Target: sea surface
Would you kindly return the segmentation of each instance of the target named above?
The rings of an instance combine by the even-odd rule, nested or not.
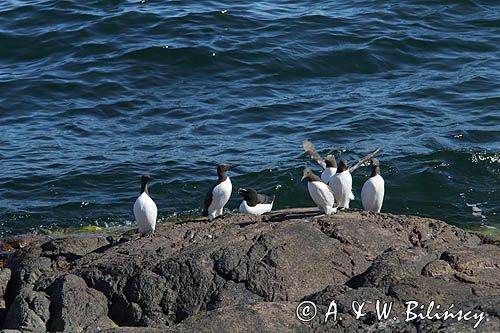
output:
[[[309,138],[321,154],[331,153],[352,163],[381,144],[381,169],[387,185],[383,211],[434,217],[459,226],[476,229],[500,228],[500,1],[299,1],[235,1],[5,0],[0,2],[0,236],[32,232],[43,233],[65,228],[92,225],[104,227],[134,225],[132,206],[139,192],[140,174],[147,173],[153,177],[149,192],[158,205],[161,220],[200,213],[205,193],[216,179],[216,164],[222,162],[241,164],[230,175],[235,189],[227,208],[233,210],[239,206],[238,187],[252,187],[261,192],[276,195],[275,208],[313,206],[300,173],[305,166],[320,170],[303,152],[302,139]],[[360,190],[371,169],[367,165],[354,172],[354,208],[361,208]]]

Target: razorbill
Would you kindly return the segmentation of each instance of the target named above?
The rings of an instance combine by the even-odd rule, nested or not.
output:
[[[383,202],[384,196],[384,180],[380,173],[380,163],[378,159],[372,159],[371,166],[372,164],[372,172],[370,177],[364,184],[362,188],[361,195],[362,203],[365,211],[380,212]]]
[[[349,208],[349,203],[352,198],[353,200],[352,189],[352,177],[347,167],[347,161],[343,159],[339,162],[336,174],[332,176],[330,180],[329,185],[333,192],[339,207],[342,208]]]
[[[303,176],[301,180],[302,181],[307,178],[308,180],[308,190],[311,198],[317,206],[322,213],[327,214],[331,214],[336,213],[337,209],[334,205],[335,202],[333,193],[328,185],[322,182],[318,176],[314,174],[310,168],[305,168],[303,171]]]
[[[249,189],[241,188],[237,191],[244,199],[241,203],[239,209],[240,213],[256,215],[262,215],[263,213],[270,212],[272,209],[275,197],[275,195],[270,196],[262,194],[258,194],[255,189]]]
[[[218,179],[215,185],[207,192],[204,203],[204,207],[202,215],[212,219],[223,214],[223,209],[227,202],[228,202],[232,192],[232,184],[230,179],[227,174],[227,171],[231,168],[236,167],[236,165],[226,164],[219,164],[217,168]]]
[[[152,236],[155,230],[157,215],[157,207],[155,203],[151,198],[148,191],[147,184],[152,179],[148,176],[144,175],[141,178],[141,193],[138,198],[137,198],[133,207],[134,214],[138,225],[140,235],[145,235]]]

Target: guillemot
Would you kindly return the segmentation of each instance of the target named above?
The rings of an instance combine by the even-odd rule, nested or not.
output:
[[[246,189],[241,187],[238,192],[244,199],[241,203],[239,209],[240,213],[250,214],[255,215],[261,215],[272,210],[273,204],[275,199],[275,195],[270,196],[262,194],[258,194],[256,190],[250,188]]]
[[[134,204],[133,209],[134,215],[138,225],[139,233],[142,235],[152,236],[155,230],[157,215],[157,207],[155,203],[149,195],[148,186],[147,188],[148,182],[152,179],[148,176],[144,174],[141,178],[141,192],[139,196],[136,200]]]
[[[350,200],[354,200],[354,195],[352,192],[352,177],[351,173],[354,171],[367,161],[372,158],[380,151],[382,147],[379,147],[371,153],[365,156],[349,168],[347,166],[347,161],[343,160],[338,164],[337,173],[330,178],[329,186],[331,187],[337,201],[339,208],[349,208]]]
[[[340,208],[349,208],[349,203],[352,197],[352,177],[347,167],[347,161],[343,159],[339,162],[336,174],[332,176],[329,182],[329,185],[333,192],[339,207]]]
[[[362,202],[364,210],[376,212],[380,212],[383,203],[385,187],[384,184],[384,180],[380,173],[380,163],[378,159],[373,159],[371,163],[372,167],[372,172],[370,178],[366,180],[362,188],[361,195]]]
[[[230,179],[227,174],[227,171],[231,168],[236,167],[236,165],[226,164],[219,164],[217,168],[218,179],[215,185],[207,192],[204,203],[204,208],[202,214],[203,216],[207,216],[210,220],[214,218],[223,214],[223,209],[227,202],[228,202],[232,192],[232,184]]]
[[[310,168],[305,168],[303,171],[303,176],[301,180],[308,179],[308,190],[311,198],[317,206],[320,211],[325,214],[331,214],[336,213],[337,209],[334,205],[335,202],[333,193],[328,185],[322,182],[318,176],[314,174]]]

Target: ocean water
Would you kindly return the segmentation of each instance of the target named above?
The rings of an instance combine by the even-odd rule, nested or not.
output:
[[[116,226],[133,224],[132,206],[139,190],[139,176],[146,172],[154,178],[149,189],[163,220],[179,214],[199,214],[205,193],[216,179],[215,167],[220,161],[241,164],[230,174],[234,187],[253,187],[264,193],[277,194],[275,208],[312,206],[305,182],[299,182],[304,165],[318,169],[303,152],[301,141],[308,137],[322,154],[332,153],[353,162],[382,144],[380,158],[386,185],[385,212],[431,216],[466,228],[500,228],[500,3],[496,1],[230,1],[10,0],[0,2],[0,236],[89,225]],[[359,198],[361,186],[369,174],[369,166],[354,172],[354,194]],[[240,200],[235,190],[227,208],[236,210]],[[358,198],[351,206],[362,207]]]

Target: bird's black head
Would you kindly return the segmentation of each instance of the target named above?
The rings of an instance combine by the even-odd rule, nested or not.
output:
[[[330,167],[337,168],[337,163],[334,155],[328,155],[327,157],[326,155],[325,161],[326,167]]]
[[[346,170],[348,165],[346,160],[344,159],[343,159],[338,163],[338,167],[337,171],[338,173],[342,172]]]
[[[145,183],[147,184],[151,179],[152,178],[148,175],[142,175],[141,178],[141,183]]]
[[[257,191],[253,189],[249,188],[248,189],[242,188],[240,188],[237,193],[243,197],[245,201],[250,202],[252,202],[256,200],[257,198]]]
[[[377,159],[372,159],[371,162],[372,170],[371,177],[373,177],[377,175],[380,175],[380,161]]]
[[[319,179],[320,178],[316,175],[314,173],[310,168],[305,168],[303,171],[303,175],[301,179],[302,182],[304,179],[308,179],[308,181],[318,181]]]
[[[237,167],[237,165],[229,164],[219,164],[217,168],[217,170],[218,174],[226,172],[230,169],[236,167]]]
[[[148,183],[150,182],[151,178],[149,175],[142,175],[141,178],[141,193],[145,192],[148,193],[147,186]]]

